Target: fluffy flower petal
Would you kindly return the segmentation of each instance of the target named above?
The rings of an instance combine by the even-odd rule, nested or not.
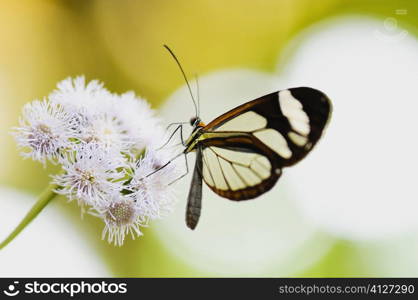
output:
[[[74,134],[74,120],[72,114],[65,111],[63,106],[45,100],[41,101],[36,100],[27,104],[23,108],[22,118],[20,120],[20,126],[15,128],[13,133],[19,147],[25,149],[21,156],[32,158],[34,160],[44,163],[48,160],[54,160],[59,154],[60,150],[64,149],[70,146],[70,139]]]

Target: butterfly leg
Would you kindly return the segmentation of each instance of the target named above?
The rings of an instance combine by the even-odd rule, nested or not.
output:
[[[189,123],[187,122],[172,122],[174,123],[170,123],[166,128],[166,130],[167,130],[173,126],[176,125],[181,125],[179,124],[184,125]]]
[[[170,142],[173,137],[177,132],[179,129],[180,131],[181,143],[184,147],[185,145],[183,137],[183,124],[181,124],[176,127],[176,128],[172,133],[168,139],[163,145],[156,149],[157,151],[160,150],[166,146]],[[173,124],[175,124],[174,122]]]
[[[180,130],[181,145],[182,144],[185,148],[186,146],[186,144],[184,140],[183,133],[183,125]],[[187,162],[187,159],[186,160]]]
[[[184,155],[184,153],[180,153],[163,165],[156,169],[152,172],[148,174],[139,180],[141,180],[145,178],[147,178],[155,174],[167,166],[171,163],[176,159],[182,155]]]
[[[173,144],[172,147],[176,147],[182,145],[184,146],[185,145],[181,142],[175,144]]]
[[[189,173],[189,169],[187,157],[187,156],[186,152],[184,155],[185,160],[186,172],[179,177],[174,180],[173,181],[168,184],[171,185],[179,180],[183,178]]]

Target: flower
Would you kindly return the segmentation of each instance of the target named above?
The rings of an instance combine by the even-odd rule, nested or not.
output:
[[[103,219],[104,223],[103,238],[116,245],[122,245],[126,235],[129,234],[133,237],[142,235],[139,227],[147,225],[149,220],[160,218],[170,211],[174,200],[172,188],[169,184],[176,178],[177,174],[174,162],[168,163],[173,155],[169,149],[154,150],[164,142],[165,135],[157,117],[147,102],[131,92],[120,95],[109,92],[99,81],[86,82],[83,76],[74,79],[68,78],[59,83],[56,90],[51,93],[47,99],[30,103],[25,105],[20,125],[13,131],[19,146],[28,150],[21,155],[40,161],[45,164],[47,160],[60,165],[62,170],[59,174],[52,176],[52,183],[56,185],[55,192],[65,196],[70,200],[76,200],[83,212],[87,209],[90,213]]]
[[[119,147],[122,152],[137,152],[142,150],[147,147],[153,148],[157,148],[164,135],[159,119],[155,117],[155,113],[144,99],[137,97],[134,92],[127,92],[121,95],[113,94],[103,87],[103,84],[97,81],[93,81],[86,83],[84,77],[80,76],[74,79],[68,78],[59,83],[56,90],[50,94],[49,98],[51,102],[63,105],[67,110],[72,112],[74,117],[79,125],[79,130],[77,138],[86,142],[102,143],[107,147]]]
[[[153,219],[159,218],[167,213],[171,211],[174,200],[174,194],[171,183],[179,177],[175,164],[164,158],[164,152],[148,151],[143,158],[135,163],[133,167],[133,172],[132,179],[127,188],[132,192],[129,196],[131,197],[146,218]]]
[[[122,185],[120,181],[124,176],[122,169],[125,166],[122,157],[120,153],[105,151],[97,144],[80,144],[74,152],[60,158],[60,162],[65,173],[53,176],[53,183],[57,184],[60,188],[55,191],[58,193],[67,196],[70,200],[77,199],[81,206],[88,205],[95,205],[99,203],[107,201],[108,195],[118,192],[122,189]]]
[[[170,212],[174,203],[174,193],[170,183],[177,178],[177,172],[174,164],[170,162],[163,156],[168,154],[167,150],[157,152],[149,150],[142,159],[135,161],[131,161],[131,165],[130,172],[132,173],[130,183],[124,186],[125,194],[117,193],[112,194],[110,201],[96,207],[92,214],[100,216],[104,220],[106,225],[102,234],[103,239],[107,238],[108,242],[119,246],[122,245],[126,235],[130,235],[133,239],[137,236],[143,235],[139,227],[146,226],[149,221],[160,218]]]
[[[79,76],[73,79],[69,77],[57,84],[57,89],[52,92],[49,96],[49,101],[64,106],[68,111],[72,111],[75,113],[82,111],[85,113],[96,113],[98,110],[103,111],[107,111],[109,103],[111,104],[112,95],[108,90],[103,87],[103,84],[96,80],[93,80],[88,83],[85,82],[84,76]]]
[[[130,235],[134,240],[136,236],[141,236],[140,226],[146,226],[147,220],[143,217],[142,213],[132,198],[121,195],[119,193],[112,195],[111,201],[98,208],[99,216],[104,219],[105,225],[102,234],[102,239],[107,239],[108,242],[120,246],[123,244],[126,235]]]
[[[26,158],[30,157],[34,160],[39,161],[45,164],[46,160],[53,161],[59,154],[60,150],[69,147],[70,143],[69,140],[74,133],[74,120],[71,113],[69,113],[59,104],[52,103],[45,100],[42,101],[37,100],[26,104],[23,108],[22,116],[19,121],[20,127],[15,127],[13,133],[17,141],[19,147],[28,150],[21,153]]]
[[[146,147],[154,149],[159,147],[164,137],[164,132],[160,124],[160,120],[156,117],[154,112],[146,101],[141,98],[136,97],[133,92],[129,92],[122,94],[117,102],[117,108],[116,110],[124,128],[126,129],[127,134],[131,136],[132,145],[134,151]],[[151,127],[154,130],[150,130]]]
[[[127,132],[121,124],[120,120],[113,116],[113,113],[104,112],[106,113],[93,115],[86,119],[84,126],[82,126],[77,138],[86,143],[100,144],[105,149],[112,149],[125,153],[129,152],[134,143],[133,141],[133,137],[127,133]]]
[[[52,103],[57,103],[65,107],[67,111],[71,111],[77,125],[77,134],[73,137],[87,143],[101,144],[106,148],[112,148],[123,152],[128,151],[132,144],[131,139],[133,138],[127,133],[127,129],[123,126],[123,117],[118,113],[119,109],[119,96],[111,93],[103,87],[103,84],[97,81],[93,81],[86,83],[84,77],[80,76],[74,79],[68,78],[59,83],[56,90],[50,94],[49,98]]]

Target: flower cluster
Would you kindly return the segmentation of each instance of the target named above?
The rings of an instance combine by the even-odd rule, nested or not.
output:
[[[165,137],[158,120],[146,101],[138,98],[131,92],[119,95],[110,92],[97,81],[86,83],[84,77],[78,77],[74,79],[69,78],[59,83],[56,90],[43,100],[36,100],[24,106],[20,124],[14,131],[18,146],[23,149],[22,155],[45,164],[49,162],[61,165],[62,172],[53,176],[52,182],[57,186],[56,193],[64,195],[70,200],[76,200],[82,209],[102,218],[105,223],[103,238],[118,245],[122,245],[125,235],[129,234],[133,237],[141,235],[140,227],[146,225],[148,221],[162,216],[170,210],[174,200],[173,193],[169,185],[178,175],[173,164],[166,165],[171,155],[168,149],[158,149]]]

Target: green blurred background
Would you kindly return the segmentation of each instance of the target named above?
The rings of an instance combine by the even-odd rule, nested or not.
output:
[[[349,15],[368,16],[383,20],[394,15],[396,9],[407,9],[408,13],[397,21],[413,36],[418,33],[418,2],[414,0],[395,1],[383,0],[259,0],[235,0],[227,1],[205,0],[169,0],[139,1],[129,0],[97,1],[76,0],[60,1],[11,1],[1,0],[0,5],[0,131],[2,166],[0,173],[0,185],[29,193],[35,197],[49,182],[48,174],[54,169],[43,169],[39,164],[19,158],[13,138],[8,134],[12,126],[16,126],[22,105],[30,100],[47,96],[57,82],[68,76],[83,74],[89,79],[101,79],[111,91],[118,92],[133,90],[146,99],[157,109],[184,82],[163,48],[163,43],[172,46],[180,57],[186,70],[204,75],[219,69],[244,68],[268,72],[275,71],[278,56],[285,60],[289,56],[281,54],[292,38],[309,26],[320,21]],[[110,276],[217,276],[219,273],[198,268],[173,254],[155,233],[153,226],[146,228],[144,237],[134,241],[128,240],[123,248],[115,248],[100,240],[101,222],[87,215],[82,222],[75,205],[59,201],[59,212],[63,218],[68,218],[107,269]],[[327,251],[313,263],[301,270],[290,270],[286,273],[270,271],[265,275],[310,276],[390,276],[388,272],[373,268],[364,262],[376,257],[374,252],[384,246],[383,242],[365,241],[359,242],[342,239],[320,232],[317,238],[331,245]],[[383,263],[391,257],[396,261],[398,252],[394,251],[375,263]],[[234,274],[232,269],[227,276],[263,276],[263,273]],[[401,272],[397,269],[397,276],[418,274],[416,269]],[[311,251],[308,245],[298,255]],[[43,254],[32,253],[34,258]],[[1,202],[14,200],[1,198]],[[1,210],[0,216],[9,212]]]

